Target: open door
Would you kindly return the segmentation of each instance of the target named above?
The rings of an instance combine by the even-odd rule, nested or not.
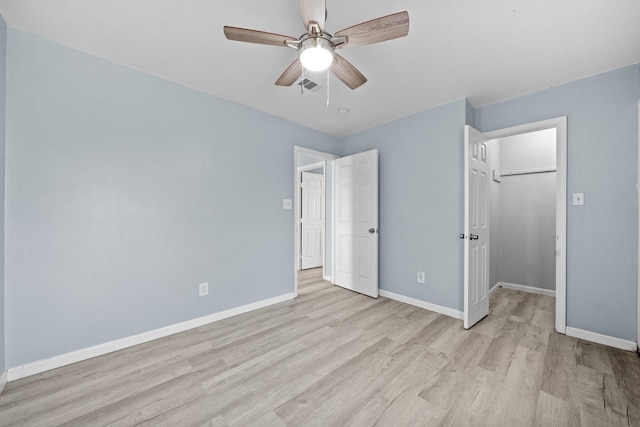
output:
[[[319,267],[323,266],[324,220],[324,175],[322,174],[307,172],[302,172],[301,231],[301,269],[307,269]]]
[[[335,261],[335,284],[345,288],[376,298],[378,297],[378,150],[369,151],[341,158],[335,160]]]
[[[464,328],[468,329],[485,317],[489,312],[489,245],[490,241],[489,226],[489,171],[487,138],[474,128],[467,125],[465,129],[465,143],[464,147],[465,165],[465,209],[464,240]]]

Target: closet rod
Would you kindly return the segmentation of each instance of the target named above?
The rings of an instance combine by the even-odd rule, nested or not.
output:
[[[505,172],[500,174],[501,177],[508,176],[525,175],[532,174],[545,173],[552,172],[556,172],[556,168],[544,168],[540,169],[536,169],[520,171],[510,172]]]

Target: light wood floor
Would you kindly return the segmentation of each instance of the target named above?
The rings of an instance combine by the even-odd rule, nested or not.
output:
[[[151,426],[368,426],[443,425],[532,426],[640,426],[640,359],[637,355],[553,333],[553,298],[503,289],[496,291],[491,302],[492,314],[469,331],[463,330],[461,321],[384,298],[372,299],[330,285],[309,272],[302,272],[298,299],[121,351],[9,383],[0,397],[0,425]]]

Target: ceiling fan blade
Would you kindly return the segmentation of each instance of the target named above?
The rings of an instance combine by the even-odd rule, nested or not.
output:
[[[347,43],[338,47],[350,47],[371,44],[402,37],[407,36],[409,29],[409,19],[408,12],[404,11],[364,22],[335,33],[335,37],[347,36]]]
[[[349,62],[341,56],[335,53],[335,60],[330,69],[336,76],[340,80],[352,90],[357,88],[366,83],[367,79]]]
[[[224,33],[227,39],[237,41],[286,47],[288,41],[296,42],[298,38],[255,30],[228,26],[224,26]]]
[[[284,72],[278,79],[275,84],[279,86],[290,86],[297,81],[297,80],[302,74],[302,66],[299,59],[296,59]]]
[[[299,0],[299,3],[303,18],[304,23],[306,29],[309,29],[309,22],[316,22],[319,26],[321,31],[324,31],[326,14],[326,0]]]

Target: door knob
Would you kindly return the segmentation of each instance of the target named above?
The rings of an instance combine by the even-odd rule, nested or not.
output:
[[[378,231],[378,229],[374,228],[371,228],[367,231],[372,234],[379,232]]]
[[[474,234],[470,234],[470,235],[469,239],[472,240],[478,240],[479,238],[479,236]]]

